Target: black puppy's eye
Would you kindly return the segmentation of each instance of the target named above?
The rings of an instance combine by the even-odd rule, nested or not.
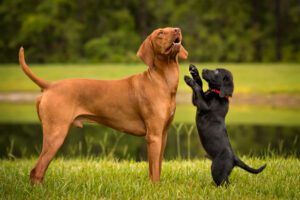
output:
[[[229,77],[225,76],[223,77],[223,81],[228,81],[229,79]]]

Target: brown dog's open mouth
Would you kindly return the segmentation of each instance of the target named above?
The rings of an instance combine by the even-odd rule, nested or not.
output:
[[[176,45],[181,44],[180,38],[178,37],[174,40],[173,45]]]
[[[180,37],[176,37],[170,46],[165,50],[165,54],[171,53],[170,52],[172,49],[172,47],[180,46],[181,44],[181,42]]]

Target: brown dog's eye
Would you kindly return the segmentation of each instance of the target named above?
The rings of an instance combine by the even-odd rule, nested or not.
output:
[[[158,36],[161,37],[165,34],[164,33],[163,31],[159,31]]]

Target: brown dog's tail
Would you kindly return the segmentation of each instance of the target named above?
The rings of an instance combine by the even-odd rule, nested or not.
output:
[[[42,89],[45,89],[49,87],[50,83],[48,83],[48,82],[37,77],[31,70],[26,63],[24,55],[24,49],[22,46],[19,51],[19,62],[22,68],[22,69],[27,76]]]

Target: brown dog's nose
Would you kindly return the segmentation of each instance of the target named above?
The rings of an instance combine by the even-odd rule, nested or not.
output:
[[[179,28],[174,28],[174,32],[176,33],[180,33],[181,31],[181,29]]]

